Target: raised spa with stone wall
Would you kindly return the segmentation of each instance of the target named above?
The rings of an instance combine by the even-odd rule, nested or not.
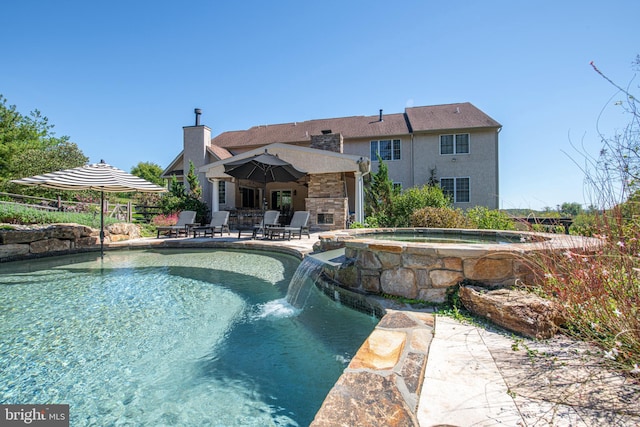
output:
[[[528,267],[527,255],[535,251],[556,250],[590,250],[598,244],[598,240],[575,236],[538,233],[448,229],[357,229],[323,234],[320,238],[322,251],[344,247],[344,259],[341,267],[327,273],[334,279],[346,287],[374,294],[385,294],[434,302],[445,302],[447,289],[466,279],[481,283],[488,288],[514,285],[519,281],[531,283],[531,271]],[[412,237],[405,240],[397,240],[399,235]]]

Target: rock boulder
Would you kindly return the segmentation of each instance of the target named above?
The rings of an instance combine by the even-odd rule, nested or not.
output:
[[[503,289],[489,290],[475,286],[461,286],[459,296],[464,307],[471,312],[487,319],[501,327],[528,337],[538,339],[544,339],[552,337],[565,320],[561,306],[554,302],[523,291],[512,289]]]

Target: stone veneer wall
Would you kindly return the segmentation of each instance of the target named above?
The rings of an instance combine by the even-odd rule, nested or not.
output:
[[[343,153],[343,136],[339,133],[329,133],[331,134],[311,135],[310,148],[318,149],[335,152]]]
[[[305,200],[306,210],[310,211],[310,217],[309,226],[315,230],[332,230],[345,228],[348,215],[348,198],[346,197],[344,188],[345,184],[341,173],[328,173],[324,174],[312,174],[309,179],[308,196]],[[333,224],[318,224],[318,214],[333,214]]]
[[[469,244],[415,243],[358,237],[358,234],[392,233],[404,229],[360,229],[336,231],[321,235],[319,249],[323,251],[345,247],[345,259],[341,267],[328,275],[348,288],[375,294],[386,294],[435,302],[444,302],[448,289],[464,280],[470,280],[489,288],[513,285],[518,281],[535,284],[528,262],[528,255],[540,251],[555,251],[562,252],[567,250],[590,251],[602,244],[596,239],[577,236],[521,232],[499,232],[504,235],[510,235],[523,243],[499,244]],[[480,235],[495,235],[496,231],[482,230],[429,229],[434,232],[475,234]]]
[[[309,226],[314,230],[319,230],[324,231],[342,229],[346,228],[346,223],[348,216],[348,201],[343,174],[339,173],[327,173],[325,174],[314,174],[310,175],[308,191],[308,198],[305,199],[305,205],[310,214]],[[341,153],[343,152],[343,136],[339,133],[328,133],[319,135],[311,135],[310,149],[311,148]],[[318,214],[324,214],[333,215],[333,223],[329,224],[318,224]]]
[[[48,226],[34,227],[18,227],[14,229],[0,230],[0,262],[16,260],[51,255],[55,255],[86,250],[93,250],[99,247],[99,230],[76,224],[53,224]],[[141,237],[138,226],[126,223],[108,225],[105,229],[105,243],[132,239]]]
[[[397,243],[366,243],[346,242],[345,257],[355,262],[357,289],[378,294],[382,293],[409,298],[444,303],[447,289],[466,279],[480,282],[491,287],[514,285],[517,280],[522,280],[531,273],[518,255],[510,252],[493,252],[486,250],[472,250],[460,247],[447,248],[422,247],[418,245],[405,245]]]

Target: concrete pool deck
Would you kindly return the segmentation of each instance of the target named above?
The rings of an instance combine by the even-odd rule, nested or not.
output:
[[[325,400],[312,425],[317,426],[350,426],[387,425],[428,427],[445,425],[454,426],[633,426],[640,425],[640,384],[609,370],[602,363],[602,353],[586,344],[560,336],[546,341],[536,341],[515,336],[493,327],[465,324],[451,318],[386,301],[387,313],[364,343]],[[310,238],[286,240],[254,240],[232,236],[209,238],[148,238],[109,244],[107,248],[201,248],[212,247],[247,249],[276,250],[304,256],[311,252],[319,234],[312,234]]]

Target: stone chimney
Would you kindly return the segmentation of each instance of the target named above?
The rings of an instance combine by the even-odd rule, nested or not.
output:
[[[343,136],[339,133],[333,133],[329,130],[324,132],[320,135],[312,135],[311,137],[310,148],[318,149],[340,153],[343,153]]]
[[[322,174],[310,174],[308,185],[308,196],[305,200],[306,209],[310,212],[310,227],[315,230],[329,230],[345,228],[348,215],[348,200],[345,190],[344,178],[342,173],[326,173]],[[333,133],[329,130],[324,130],[321,135],[311,135],[310,148],[324,150],[343,154],[343,136],[339,133]]]

